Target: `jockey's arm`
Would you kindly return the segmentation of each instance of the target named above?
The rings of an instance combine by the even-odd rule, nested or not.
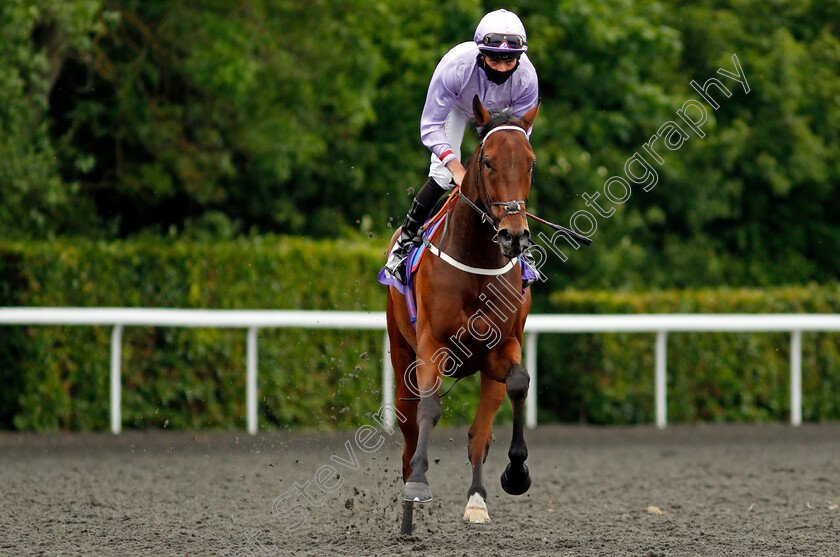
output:
[[[457,186],[461,186],[464,177],[466,173],[465,169],[457,158],[454,158],[445,165],[450,172],[453,176],[453,180]]]

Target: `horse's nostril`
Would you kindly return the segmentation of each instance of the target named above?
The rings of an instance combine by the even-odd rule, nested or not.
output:
[[[509,231],[505,229],[501,229],[498,233],[498,237],[500,244],[504,246],[508,246],[512,245],[514,237]]]
[[[526,230],[519,236],[519,244],[522,250],[527,249],[531,243],[530,238],[530,234],[528,230]]]

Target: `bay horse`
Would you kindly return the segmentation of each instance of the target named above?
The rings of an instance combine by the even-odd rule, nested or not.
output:
[[[429,250],[415,272],[416,330],[410,319],[404,295],[391,285],[387,293],[387,326],[396,381],[396,409],[405,444],[402,462],[404,508],[402,534],[411,533],[413,504],[432,501],[432,493],[426,475],[428,468],[427,447],[431,430],[438,422],[442,413],[439,391],[442,375],[461,379],[480,371],[480,396],[476,416],[468,435],[468,454],[472,469],[472,482],[468,490],[464,521],[471,523],[489,523],[482,469],[489,449],[493,419],[506,394],[513,405],[513,432],[507,467],[501,477],[501,485],[508,494],[520,495],[526,492],[532,483],[525,461],[528,455],[523,429],[523,412],[530,379],[521,362],[522,334],[531,303],[530,287],[523,294],[519,257],[531,242],[525,211],[536,160],[527,135],[537,114],[539,103],[518,120],[506,115],[491,116],[476,96],[473,100],[473,113],[482,133],[462,184],[447,201],[448,220],[429,240]],[[398,229],[391,241],[391,248],[400,233]]]

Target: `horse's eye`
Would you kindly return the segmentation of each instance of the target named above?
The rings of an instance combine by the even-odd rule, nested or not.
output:
[[[483,161],[485,167],[491,170],[493,169],[493,166],[489,159],[485,158]]]

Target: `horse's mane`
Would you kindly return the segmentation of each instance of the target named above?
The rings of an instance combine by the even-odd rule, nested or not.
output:
[[[488,111],[491,117],[487,124],[483,126],[478,126],[476,121],[473,117],[469,121],[469,125],[477,130],[479,140],[483,139],[491,130],[502,125],[506,125],[510,124],[519,125],[519,123],[513,116],[512,109],[508,107],[503,109],[492,109]]]

